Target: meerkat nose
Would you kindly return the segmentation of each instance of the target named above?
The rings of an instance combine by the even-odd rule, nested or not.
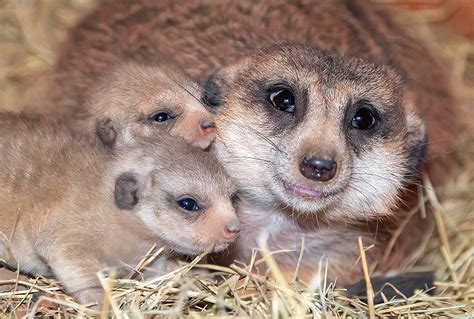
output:
[[[205,119],[200,122],[200,124],[201,130],[206,133],[214,130],[215,126],[215,124],[212,120],[206,119]]]
[[[237,236],[240,231],[240,226],[238,220],[234,219],[226,224],[225,227],[224,232],[224,236],[227,240],[228,239],[234,240]]]
[[[300,165],[300,171],[303,176],[309,179],[317,181],[324,182],[331,180],[335,176],[337,169],[337,164],[334,160],[329,160],[318,157],[312,157],[308,159],[304,158]]]

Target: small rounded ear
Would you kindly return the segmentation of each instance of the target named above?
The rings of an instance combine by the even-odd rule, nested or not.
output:
[[[223,85],[225,81],[219,77],[219,72],[214,72],[209,78],[206,82],[203,89],[203,93],[202,100],[204,104],[208,106],[212,109],[218,108],[222,103]]]
[[[424,123],[416,114],[412,113],[407,115],[407,130],[406,149],[408,153],[409,157],[409,162],[410,172],[414,174],[417,172],[420,165],[425,156],[427,148],[428,142],[428,137],[426,132],[426,128]]]
[[[121,209],[132,210],[139,201],[140,191],[140,187],[138,177],[134,174],[130,172],[121,174],[117,179],[115,186],[114,197],[116,205]]]
[[[110,147],[114,147],[117,137],[117,133],[115,129],[114,125],[111,119],[107,117],[105,118],[99,118],[96,123],[96,132],[97,136],[104,146]]]
[[[236,80],[238,74],[244,70],[248,66],[249,62],[249,58],[244,58],[236,64],[220,68],[211,75],[204,85],[203,90],[203,94],[202,99],[203,103],[210,107],[212,109],[216,109],[224,103],[225,99],[225,95],[227,94],[228,90]]]

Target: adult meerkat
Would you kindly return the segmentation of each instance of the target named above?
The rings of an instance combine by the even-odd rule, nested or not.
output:
[[[56,276],[67,291],[75,296],[80,303],[101,302],[103,293],[95,273],[106,267],[120,266],[124,263],[132,265],[138,262],[154,244],[166,248],[163,257],[154,263],[154,271],[164,271],[167,263],[175,254],[194,255],[204,252],[224,250],[238,235],[239,225],[234,207],[235,189],[221,166],[210,154],[191,146],[177,137],[161,136],[159,141],[155,138],[143,139],[135,147],[123,148],[119,154],[111,154],[71,135],[68,129],[37,116],[32,118],[21,115],[0,114],[0,226],[2,259],[12,268],[18,267],[25,273]]]
[[[325,52],[303,46],[278,45],[261,51],[217,72],[211,80],[208,99],[220,107],[216,120],[219,125],[219,140],[216,144],[215,151],[247,200],[241,212],[242,236],[234,250],[236,259],[248,260],[260,234],[269,233],[269,245],[275,250],[293,248],[295,253],[274,256],[284,265],[296,266],[299,243],[289,238],[304,236],[306,240],[305,253],[302,263],[307,269],[325,254],[330,263],[329,275],[342,283],[352,282],[359,274],[359,267],[352,269],[359,255],[357,237],[362,236],[366,245],[374,242],[373,234],[358,225],[392,215],[399,201],[401,192],[416,177],[418,166],[424,155],[426,136],[424,126],[407,100],[398,75],[390,68],[368,63],[360,59],[349,59],[329,55]],[[377,245],[370,253],[371,262],[375,262],[384,246]],[[385,240],[382,230],[377,240]],[[289,69],[285,67],[290,64],[295,67]],[[277,76],[274,70],[282,70]],[[313,275],[307,272],[303,277]]]
[[[132,58],[140,61],[169,60],[182,66],[185,71],[205,85],[204,99],[219,112],[217,149],[226,166],[246,194],[247,210],[242,216],[248,228],[247,236],[252,243],[263,229],[275,234],[273,248],[282,248],[282,244],[297,246],[300,240],[277,234],[303,234],[314,239],[311,245],[317,253],[309,257],[307,265],[315,265],[322,253],[331,253],[333,262],[339,260],[338,274],[353,274],[350,262],[339,262],[355,249],[356,236],[375,237],[359,225],[373,222],[392,212],[409,175],[416,174],[416,164],[423,155],[426,136],[434,142],[429,146],[427,167],[436,179],[446,174],[437,163],[443,164],[455,140],[456,122],[456,106],[448,85],[446,71],[426,47],[411,37],[394,22],[391,15],[370,4],[352,1],[289,2],[277,0],[243,2],[223,1],[149,1],[138,2],[118,1],[101,4],[72,31],[59,56],[55,70],[50,78],[57,91],[49,96],[59,107],[68,105],[61,102],[65,94],[80,98],[88,80],[101,73],[110,58]],[[341,118],[344,113],[351,120],[371,123],[372,118],[386,126],[372,138],[358,139],[347,137]],[[287,183],[274,178],[275,171],[261,167],[272,163],[285,163],[291,168],[285,175]],[[275,98],[281,103],[293,105],[294,113],[287,112],[283,106],[278,113]],[[366,106],[362,98],[362,87],[374,95]],[[339,85],[338,91],[320,82],[324,77]],[[349,178],[354,162],[365,168]],[[337,55],[361,57],[369,61],[339,59]],[[340,242],[342,231],[352,235]],[[326,195],[329,190],[333,191],[332,203]],[[324,232],[320,228],[326,229],[333,236],[321,236]],[[241,170],[237,173],[236,162],[240,160]],[[327,50],[322,55],[314,46]],[[285,42],[296,43],[300,45],[278,45]],[[335,56],[326,62],[324,55]],[[346,210],[336,210],[337,206],[345,206]],[[321,66],[321,62],[328,63],[328,69]],[[332,154],[327,141],[332,141]],[[378,68],[371,63],[388,66]],[[362,198],[360,204],[351,200]],[[266,49],[276,42],[276,48]],[[300,158],[305,153],[306,163]],[[374,183],[363,183],[368,178]],[[217,68],[216,74],[206,81]],[[270,158],[269,147],[274,149]],[[388,172],[393,175],[380,177]],[[285,192],[288,186],[293,192]],[[362,114],[355,113],[360,107]],[[375,199],[372,204],[367,197]],[[377,252],[372,250],[376,260]]]
[[[45,112],[64,113],[75,112],[99,77],[107,71],[112,61],[129,59],[146,63],[158,61],[180,65],[185,72],[203,84],[215,70],[251,53],[276,43],[288,42],[314,46],[333,54],[361,57],[375,63],[389,65],[400,75],[408,97],[425,123],[430,142],[427,155],[430,159],[425,165],[435,183],[443,181],[453,162],[451,154],[455,148],[457,115],[456,103],[449,85],[449,76],[445,67],[421,41],[412,37],[398,24],[394,15],[375,4],[362,1],[288,1],[282,0],[236,1],[220,1],[204,0],[196,1],[147,0],[139,2],[121,1],[103,2],[74,29],[60,49],[54,70],[44,81],[47,87],[41,108]]]
[[[141,139],[152,135],[156,136],[155,131],[163,132],[183,138],[193,145],[204,149],[210,146],[215,136],[213,116],[203,105],[200,100],[201,90],[196,83],[192,81],[175,67],[147,65],[129,62],[125,62],[117,65],[97,83],[85,103],[74,116],[66,120],[77,132],[88,135],[107,147],[112,149],[134,144]]]

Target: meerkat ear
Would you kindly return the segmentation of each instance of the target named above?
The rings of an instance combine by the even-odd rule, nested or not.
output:
[[[138,176],[136,174],[129,172],[121,174],[117,179],[115,186],[114,197],[116,205],[121,209],[128,210],[132,210],[139,201],[140,199],[140,184],[138,180]]]
[[[225,85],[225,81],[221,77],[218,70],[211,75],[206,82],[204,86],[203,91],[202,99],[203,103],[213,109],[218,108],[222,103],[222,95],[224,90],[223,86]]]
[[[202,101],[212,109],[216,109],[221,106],[224,102],[225,96],[232,85],[236,79],[239,72],[246,68],[249,62],[249,58],[245,58],[233,65],[228,66],[220,68],[211,75],[207,81],[204,86],[203,91]]]
[[[407,139],[406,148],[409,155],[409,164],[411,173],[416,173],[421,163],[425,156],[427,148],[428,141],[428,137],[426,132],[426,128],[424,123],[416,114],[412,113],[407,115]]]
[[[115,144],[117,137],[117,132],[111,119],[107,117],[103,118],[99,118],[96,123],[96,132],[97,136],[102,143],[107,147],[113,147]]]

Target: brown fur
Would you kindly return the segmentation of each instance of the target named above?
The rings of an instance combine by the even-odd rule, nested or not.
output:
[[[264,48],[274,43],[290,42],[316,46],[330,53],[364,58],[374,62],[390,65],[400,74],[407,90],[407,97],[426,123],[430,144],[427,165],[431,175],[437,181],[444,180],[447,168],[453,166],[451,153],[455,148],[453,144],[456,140],[456,103],[449,85],[449,76],[445,67],[418,39],[414,39],[396,23],[394,16],[372,3],[368,4],[364,1],[304,1],[266,0],[242,2],[224,1],[170,1],[143,0],[139,1],[109,1],[101,5],[74,29],[63,46],[54,72],[48,76],[48,88],[44,103],[40,103],[43,109],[54,106],[53,112],[58,113],[75,111],[80,106],[98,78],[106,72],[114,61],[128,59],[148,63],[171,63],[179,65],[189,74],[203,83],[214,70],[224,65],[228,65],[260,48]]]
[[[121,155],[112,155],[76,137],[61,125],[40,117],[27,117],[23,115],[0,114],[0,231],[1,237],[0,246],[1,258],[12,268],[19,267],[22,272],[45,275],[54,274],[66,289],[84,303],[101,301],[102,290],[95,273],[106,267],[136,264],[154,244],[165,247],[164,256],[155,262],[152,272],[165,272],[167,263],[175,254],[194,255],[207,251],[220,251],[235,239],[238,226],[232,200],[235,190],[222,168],[211,155],[190,146],[179,138],[163,135],[158,143],[156,138],[145,139],[135,147],[122,149]],[[183,198],[193,198],[202,206],[202,211],[187,211],[178,206],[177,201]]]
[[[368,236],[374,236],[359,224],[376,224],[380,217],[394,213],[402,188],[416,182],[416,165],[422,154],[425,132],[430,142],[425,168],[438,183],[446,177],[446,168],[454,166],[449,154],[456,142],[456,103],[450,91],[446,69],[418,40],[412,38],[398,26],[391,15],[363,1],[297,1],[267,0],[247,2],[235,1],[166,1],[144,0],[139,2],[113,1],[102,4],[73,31],[63,47],[55,71],[49,78],[55,91],[48,95],[61,110],[75,110],[64,102],[65,96],[81,102],[89,82],[102,73],[111,59],[132,59],[140,61],[171,61],[182,66],[185,71],[203,83],[215,70],[221,68],[207,83],[205,96],[212,105],[219,106],[217,151],[221,159],[246,195],[249,205],[243,218],[248,214],[248,239],[255,243],[257,226],[250,221],[268,215],[275,219],[275,223],[266,223],[261,231],[280,230],[282,240],[295,223],[306,236],[315,237],[313,247],[321,247],[321,253],[328,253],[318,234],[326,229],[336,229],[328,239],[339,237],[342,227],[348,223],[355,224]],[[341,127],[346,105],[368,97],[383,114],[389,134],[362,141],[357,151]],[[321,185],[303,178],[295,167],[303,154],[310,155],[336,155],[339,164],[338,175],[328,183]],[[270,85],[283,82],[297,92],[297,108],[302,110],[294,118],[272,109],[265,94]],[[353,269],[345,262],[356,236],[351,237],[332,258],[330,267],[338,270],[339,276],[349,278]],[[317,200],[301,193],[316,192],[336,193]],[[246,256],[253,245],[241,245],[240,256]],[[360,60],[339,59],[335,54],[366,59]],[[309,264],[318,259],[321,254],[307,256]],[[300,197],[287,191],[300,189]],[[302,45],[281,45],[286,42],[297,43]],[[283,264],[294,260],[282,258]],[[400,216],[394,215],[395,225]],[[311,46],[327,50],[322,52]]]

